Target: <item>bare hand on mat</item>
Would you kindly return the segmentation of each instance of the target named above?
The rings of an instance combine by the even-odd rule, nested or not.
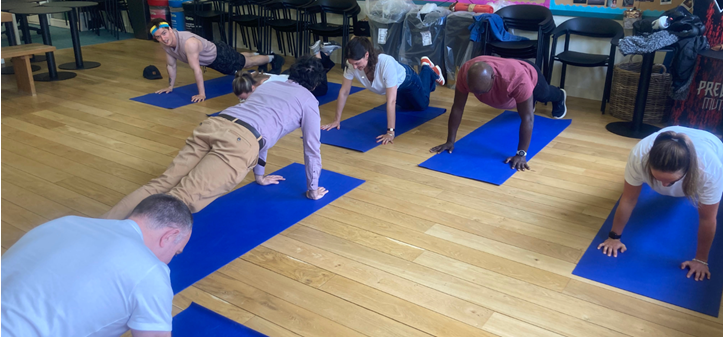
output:
[[[334,122],[324,125],[321,126],[321,129],[327,131],[333,129],[333,128],[340,129],[340,122],[338,121],[334,121]]]
[[[617,257],[619,249],[622,253],[627,250],[626,246],[618,239],[614,239],[608,238],[596,248],[598,249],[602,249],[602,252],[610,257],[611,256]]]
[[[164,93],[168,93],[172,92],[173,88],[174,87],[167,87],[167,88],[156,91],[155,93],[160,94]]]
[[[192,102],[196,103],[197,102],[201,102],[205,100],[205,95],[199,95],[201,94],[192,96]]]
[[[376,138],[377,139],[377,143],[381,143],[380,142],[384,145],[389,143],[392,144],[393,142],[394,137],[394,133],[387,133],[382,135],[381,135]]]
[[[687,279],[694,275],[694,281],[700,281],[704,280],[704,275],[709,280],[711,276],[708,265],[694,260],[690,261],[686,261],[681,264],[681,270],[689,268],[689,272],[687,274]]]
[[[525,157],[516,155],[508,158],[505,161],[506,164],[510,163],[511,167],[511,169],[515,169],[519,171],[531,170],[530,169],[528,165]]]
[[[266,186],[267,185],[275,184],[279,184],[279,182],[284,180],[286,179],[279,175],[268,175],[260,179],[257,176],[256,182],[260,185]]]
[[[432,148],[429,152],[438,154],[444,151],[448,151],[451,154],[454,148],[454,143],[448,143],[450,142],[443,144],[442,144]]]
[[[328,190],[323,187],[319,187],[317,190],[307,191],[306,195],[309,199],[316,200],[320,199],[329,192]]]

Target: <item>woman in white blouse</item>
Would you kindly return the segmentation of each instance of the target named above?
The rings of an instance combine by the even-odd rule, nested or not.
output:
[[[377,137],[377,141],[383,144],[392,143],[395,135],[395,109],[397,104],[403,108],[418,111],[424,110],[429,106],[430,93],[436,89],[436,83],[444,86],[444,80],[440,67],[435,65],[426,57],[422,57],[419,75],[413,71],[411,67],[400,63],[391,56],[379,53],[368,39],[361,37],[355,37],[347,44],[345,57],[348,63],[344,73],[344,80],[338,96],[335,122],[322,126],[322,130],[339,129],[343,110],[350,92],[352,81],[355,78],[367,89],[377,94],[386,95],[387,124],[388,128],[385,133]]]

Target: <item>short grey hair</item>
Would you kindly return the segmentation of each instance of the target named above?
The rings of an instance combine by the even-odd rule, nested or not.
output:
[[[143,217],[149,220],[149,225],[154,229],[159,229],[168,227],[180,229],[182,233],[192,230],[193,220],[193,216],[187,205],[179,199],[173,196],[165,194],[155,194],[146,198],[137,205],[131,213],[129,217]]]

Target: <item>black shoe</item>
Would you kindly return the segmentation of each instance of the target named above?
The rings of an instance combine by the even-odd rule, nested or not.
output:
[[[274,57],[271,63],[272,68],[270,72],[271,74],[275,74],[277,75],[281,73],[282,66],[284,65],[285,61],[284,57],[280,55],[272,54]]]
[[[561,119],[562,118],[566,115],[567,111],[566,102],[566,92],[564,89],[560,89],[563,93],[563,98],[560,102],[556,102],[552,103],[552,116],[557,119]]]

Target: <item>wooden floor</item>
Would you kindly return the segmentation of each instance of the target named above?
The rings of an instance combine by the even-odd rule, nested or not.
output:
[[[614,136],[603,127],[614,118],[599,113],[599,102],[569,98],[568,115],[574,123],[529,162],[533,171],[517,174],[500,187],[419,168],[418,164],[430,156],[428,149],[445,141],[447,114],[395,139],[394,145],[381,146],[365,154],[323,145],[323,168],[365,180],[364,184],[174,297],[174,314],[187,307],[191,300],[269,336],[722,336],[722,320],[646,298],[571,275],[573,268],[621,194],[625,161],[635,140]],[[173,110],[157,108],[128,99],[166,87],[167,79],[151,81],[142,78],[142,69],[151,63],[164,70],[164,54],[155,43],[134,39],[84,47],[84,59],[102,62],[102,67],[78,72],[76,79],[53,83],[37,83],[38,97],[17,95],[13,76],[2,76],[2,252],[33,226],[64,215],[100,216],[128,193],[160,174],[183,145],[184,140],[205,116],[239,102],[231,95]],[[269,152],[267,172],[304,160],[299,130],[282,139]],[[470,98],[459,134],[460,138],[501,113]],[[363,90],[348,101],[344,119],[383,103],[385,98]],[[450,109],[454,92],[445,87],[434,92],[431,105]],[[187,66],[179,64],[178,86],[193,83],[193,74]],[[333,120],[335,103],[321,107],[323,123]],[[72,49],[55,52],[59,63],[72,61]],[[329,74],[332,82],[341,82],[340,67]],[[538,114],[549,116],[550,107],[538,105]],[[220,75],[209,69],[207,79]]]

